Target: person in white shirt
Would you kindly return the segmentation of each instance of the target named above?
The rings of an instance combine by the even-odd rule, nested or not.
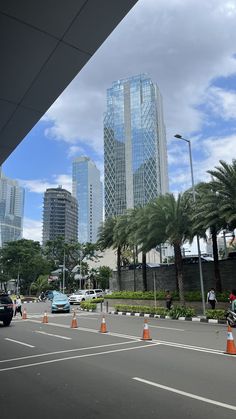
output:
[[[22,304],[20,296],[17,296],[15,310],[14,316],[16,316],[16,314],[18,311],[21,315],[22,318]]]
[[[217,302],[215,290],[214,288],[211,288],[209,292],[207,294],[207,302],[212,306],[210,307],[214,310],[215,309],[215,305]]]

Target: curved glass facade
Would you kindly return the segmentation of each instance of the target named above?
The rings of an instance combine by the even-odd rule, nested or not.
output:
[[[159,195],[168,192],[168,181],[167,152],[165,130],[163,119],[162,100],[158,87],[145,74],[114,82],[111,88],[107,90],[107,109],[104,119],[104,129],[105,201],[105,217],[124,214],[125,209],[143,206]]]

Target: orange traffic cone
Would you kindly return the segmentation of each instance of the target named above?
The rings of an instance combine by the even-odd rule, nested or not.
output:
[[[100,331],[102,333],[107,333],[106,325],[105,316],[103,315],[101,324]]]
[[[152,338],[151,338],[148,326],[148,322],[147,319],[144,319],[144,322],[143,335],[141,339],[142,340],[152,340]]]
[[[46,311],[45,310],[44,315],[42,321],[42,323],[46,323],[44,324],[48,323],[48,316]]]
[[[71,323],[71,328],[77,328],[78,327],[76,315],[75,310],[73,310],[73,315]]]
[[[228,325],[227,336],[227,343],[226,352],[224,353],[232,355],[236,355],[236,348],[234,342],[232,331],[231,327],[229,326]]]
[[[22,319],[25,319],[23,320],[27,319],[27,313],[25,307],[23,310]]]

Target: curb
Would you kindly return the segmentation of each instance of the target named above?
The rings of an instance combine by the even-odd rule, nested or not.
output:
[[[205,318],[195,317],[190,318],[186,317],[180,317],[177,319],[173,319],[169,316],[158,315],[146,313],[126,312],[122,312],[112,311],[108,313],[122,316],[124,315],[128,316],[143,317],[152,318],[167,319],[183,321],[189,321],[202,323],[219,324],[227,324],[226,320],[209,319]]]

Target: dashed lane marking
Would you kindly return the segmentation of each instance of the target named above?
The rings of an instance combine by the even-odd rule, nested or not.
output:
[[[5,340],[10,341],[14,343],[20,344],[24,346],[31,347],[29,348],[34,348],[35,346],[29,344],[19,341],[8,338],[5,338]]]
[[[48,333],[41,331],[35,331],[35,333],[37,333],[49,336],[63,339],[67,340],[71,340],[71,338],[69,337],[67,337],[59,335]]]

